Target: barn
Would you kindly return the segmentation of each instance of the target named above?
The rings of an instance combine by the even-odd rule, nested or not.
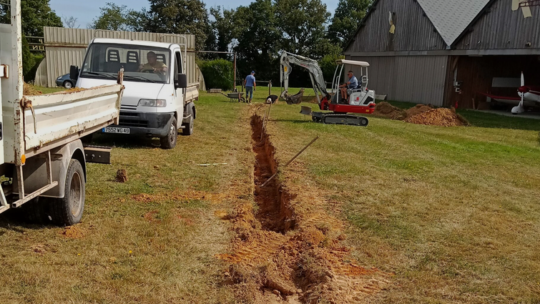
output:
[[[516,89],[520,86],[521,72],[525,75],[526,85],[540,85],[540,0],[375,0],[344,52],[347,59],[366,61],[371,64],[369,72],[369,88],[375,90],[378,95],[386,95],[389,100],[403,101],[441,106],[456,106],[460,108],[485,108],[495,103],[490,96],[517,96]]]

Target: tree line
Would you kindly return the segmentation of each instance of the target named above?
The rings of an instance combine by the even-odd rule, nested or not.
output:
[[[245,6],[240,6],[234,9],[226,9],[220,6],[207,8],[204,2],[199,0],[149,0],[149,9],[134,10],[125,6],[109,3],[101,9],[101,13],[93,22],[91,27],[96,29],[152,32],[178,34],[192,34],[196,36],[196,49],[207,51],[236,52],[237,56],[237,65],[240,79],[254,69],[258,79],[271,80],[276,84],[279,80],[279,52],[283,50],[314,59],[319,61],[327,78],[332,78],[334,63],[352,37],[373,0],[340,0],[336,10],[332,15],[321,0],[256,0]],[[309,85],[309,76],[300,72],[292,75],[291,85]],[[197,56],[201,59],[232,59],[232,55],[204,53]]]
[[[325,74],[331,78],[333,73],[333,63],[341,54],[345,46],[352,37],[373,0],[340,0],[335,12],[329,12],[326,5],[320,0],[256,0],[244,6],[240,6],[234,9],[226,9],[220,6],[207,8],[202,0],[148,0],[148,8],[136,9],[110,2],[100,9],[100,13],[88,27],[95,29],[122,31],[133,31],[178,34],[193,34],[196,38],[196,50],[230,52],[236,52],[239,78],[242,78],[252,70],[256,70],[258,79],[271,80],[277,83],[279,79],[279,52],[282,50],[319,60]],[[77,19],[70,17],[63,20],[50,8],[49,0],[21,0],[21,6],[23,34],[27,36],[43,36],[43,26],[74,27]],[[32,56],[26,44],[25,51],[25,75],[40,60],[39,55]],[[291,84],[305,85],[309,84],[309,77],[301,73],[294,73],[291,80]],[[0,22],[9,23],[9,6],[0,1]],[[219,58],[231,60],[231,55],[199,53],[198,58],[204,60],[210,60]]]

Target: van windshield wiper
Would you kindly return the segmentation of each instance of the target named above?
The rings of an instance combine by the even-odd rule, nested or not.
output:
[[[118,77],[110,74],[98,72],[84,72],[83,75],[86,74],[99,76],[103,76],[108,78],[111,79],[115,79]]]
[[[157,81],[156,81],[140,76],[134,76],[128,75],[124,75],[124,79],[131,79],[142,80],[147,82],[156,83],[161,83],[163,82]]]

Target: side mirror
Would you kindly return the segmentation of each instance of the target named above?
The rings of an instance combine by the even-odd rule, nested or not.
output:
[[[188,75],[179,73],[177,76],[177,79],[175,84],[175,88],[179,88],[183,89],[187,88],[187,76]]]
[[[70,78],[76,81],[77,79],[78,81],[79,75],[80,70],[79,70],[78,66],[71,66],[70,69]]]

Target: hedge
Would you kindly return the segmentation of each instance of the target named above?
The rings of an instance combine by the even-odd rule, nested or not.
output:
[[[204,77],[205,82],[207,89],[218,88],[224,90],[231,90],[233,87],[233,65],[231,62],[224,59],[215,59],[217,60],[203,61],[199,61],[198,64],[201,71]]]

